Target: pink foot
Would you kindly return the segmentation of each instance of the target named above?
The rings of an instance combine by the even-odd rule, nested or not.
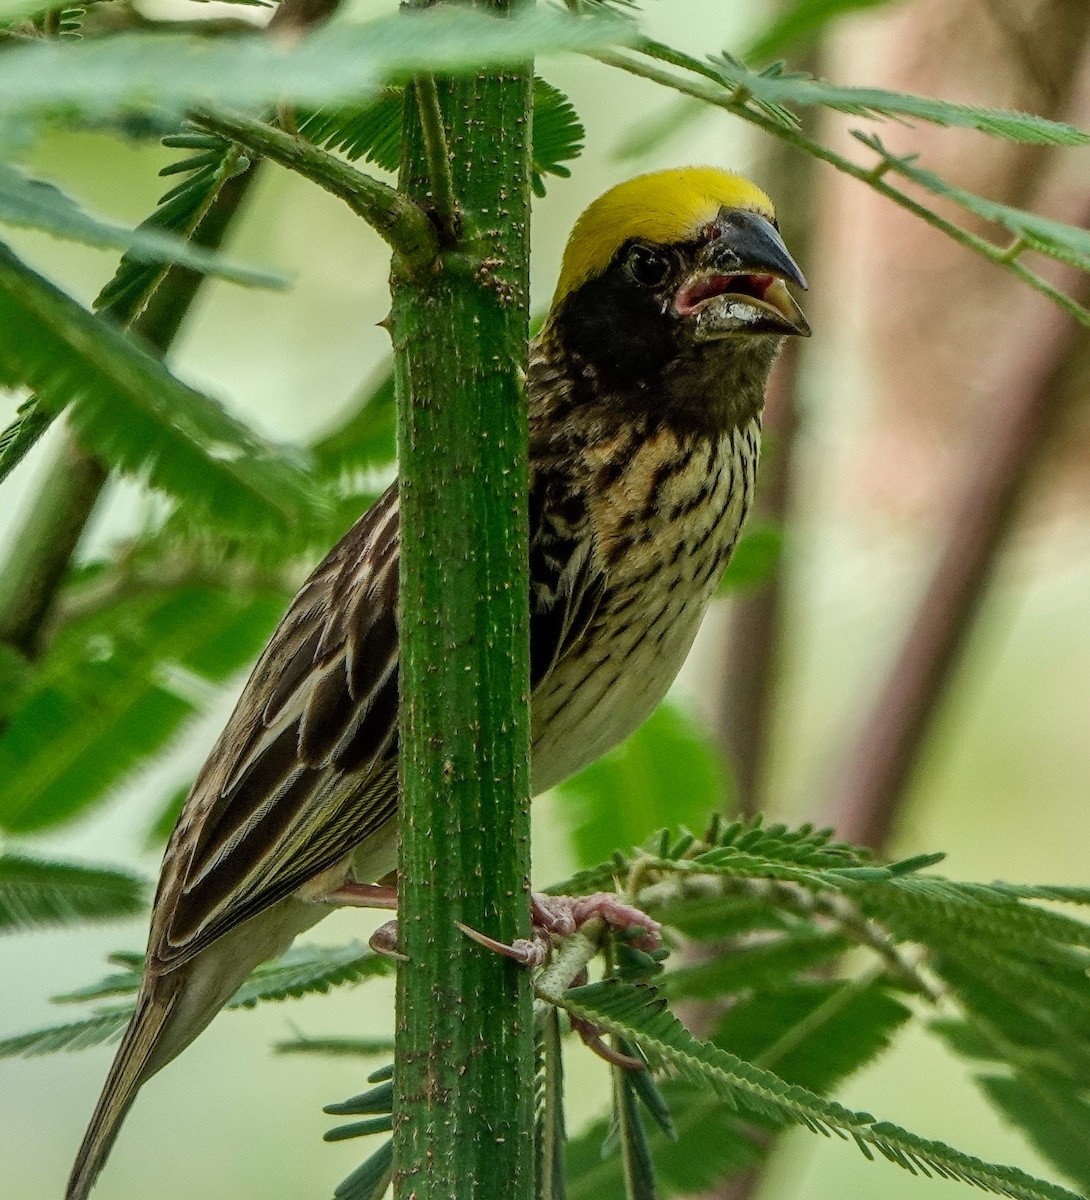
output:
[[[584,897],[553,896],[539,893],[532,893],[532,919],[535,926],[559,937],[570,935],[592,919],[600,919],[619,932],[635,928],[643,931],[632,943],[636,948],[647,951],[657,949],[661,944],[661,925],[642,911],[622,901],[613,893],[600,892]]]

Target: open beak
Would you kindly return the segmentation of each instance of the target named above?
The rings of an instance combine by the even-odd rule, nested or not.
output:
[[[789,281],[805,289],[806,281],[775,227],[763,217],[745,210],[723,210],[717,223],[718,236],[701,251],[696,268],[675,294],[673,307],[678,316],[691,322],[697,340],[710,340],[736,334],[810,335],[810,325],[786,286]]]

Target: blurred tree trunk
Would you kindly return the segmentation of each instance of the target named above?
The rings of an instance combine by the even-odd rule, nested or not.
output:
[[[1006,536],[1021,511],[1021,501],[1044,462],[1054,462],[1055,437],[1076,363],[1085,356],[1089,338],[1019,283],[872,194],[836,179],[831,186],[829,237],[820,239],[851,282],[837,296],[855,300],[849,319],[857,352],[866,354],[873,408],[852,448],[851,467],[840,475],[839,505],[856,519],[903,517],[925,525],[929,539],[943,550],[890,673],[863,702],[872,706],[840,762],[822,817],[847,838],[881,847],[893,830],[933,718],[960,657]],[[1090,7],[1079,0],[1046,0],[1028,5],[1007,0],[925,1],[865,23],[832,43],[833,75],[973,103],[1020,108],[1085,125],[1090,114]],[[928,164],[959,185],[1078,225],[1087,221],[1090,186],[1072,171],[1072,158],[1049,148],[975,139],[968,154],[966,136],[923,127],[911,130],[912,145]],[[904,136],[893,127],[883,135],[895,153]]]

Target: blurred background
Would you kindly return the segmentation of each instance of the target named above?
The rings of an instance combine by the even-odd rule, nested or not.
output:
[[[581,60],[542,61],[538,71],[570,96],[586,127],[586,152],[534,207],[533,281],[536,310],[548,304],[564,239],[580,209],[609,185],[643,170],[702,161],[749,173],[775,196],[789,244],[811,282],[804,302],[815,336],[778,367],[755,526],[772,530],[780,553],[717,604],[676,691],[676,702],[708,731],[738,804],[787,820],[827,822],[896,856],[943,849],[952,878],[1087,884],[1090,837],[1090,338],[1070,335],[1057,309],[862,186],[779,148],[720,111],[699,112],[651,85]],[[384,982],[223,1017],[139,1097],[96,1194],[105,1200],[314,1196],[328,1191],[361,1159],[360,1143],[322,1145],[322,1105],[362,1090],[364,1070],[357,1061],[272,1055],[269,1045],[293,1034],[388,1032],[393,988]],[[310,440],[339,423],[386,359],[387,256],[381,241],[334,199],[281,170],[266,168],[228,245],[233,258],[288,273],[292,288],[275,293],[210,283],[170,356],[174,368],[278,441]],[[1090,12],[1083,0],[874,0],[778,55],[827,78],[1028,110],[1090,127]],[[5,1197],[58,1197],[113,1050],[101,1047],[77,1054],[0,1062],[0,1179]],[[882,1059],[851,1082],[840,1099],[981,1156],[1052,1174],[985,1106],[961,1065],[912,1027]],[[154,877],[161,849],[147,835],[170,796],[201,764],[241,682],[200,694],[201,712],[167,754],[142,767],[90,814],[18,841],[26,852],[134,867]],[[957,185],[1085,227],[1090,219],[1090,152],[1023,147],[965,132],[885,125],[881,137],[894,152],[915,152]],[[48,999],[101,977],[108,952],[143,948],[145,922],[139,919],[70,932],[37,933],[0,941],[0,1037],[67,1019]],[[153,210],[172,151],[87,133],[45,137],[29,164],[104,215],[133,224]],[[852,1146],[792,1133],[757,1194],[823,1200],[882,1191],[889,1199],[965,1195],[962,1185],[921,1180],[863,1159]],[[694,53],[753,48],[785,6],[759,0],[651,0],[643,7],[649,31]],[[89,303],[116,266],[112,255],[23,233],[11,241],[31,263]],[[536,801],[535,882],[546,885],[577,866],[578,789]],[[88,562],[154,522],[158,507],[136,484],[111,482],[79,550]],[[6,554],[64,434],[55,428],[6,485],[0,508],[0,556]],[[600,1105],[607,1084],[599,1063],[579,1050],[571,1059],[572,1120]],[[333,943],[369,936],[369,916],[338,912],[314,931],[313,940]],[[138,9],[154,19],[194,16],[183,0],[153,0]],[[819,135],[850,155],[849,120],[825,118]],[[206,4],[201,16],[246,20],[250,10]],[[0,422],[13,416],[17,399],[0,397]],[[392,4],[356,2],[377,15]]]

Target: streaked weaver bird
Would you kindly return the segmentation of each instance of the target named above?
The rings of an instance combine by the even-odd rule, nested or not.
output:
[[[751,182],[715,168],[685,168],[642,176],[611,189],[583,213],[570,236],[549,315],[529,354],[532,781],[535,794],[558,783],[627,737],[658,705],[683,663],[754,496],[765,382],[783,336],[810,332],[785,283],[806,284],[777,231],[772,201]],[[393,906],[393,890],[380,884],[396,867],[399,540],[396,483],[353,527],[304,584],[255,667],[232,716],[192,787],[165,853],[152,915],[147,958],[134,1016],[125,1032],[69,1179],[68,1200],[87,1196],[139,1087],[198,1035],[256,965],[278,953],[340,902]]]

